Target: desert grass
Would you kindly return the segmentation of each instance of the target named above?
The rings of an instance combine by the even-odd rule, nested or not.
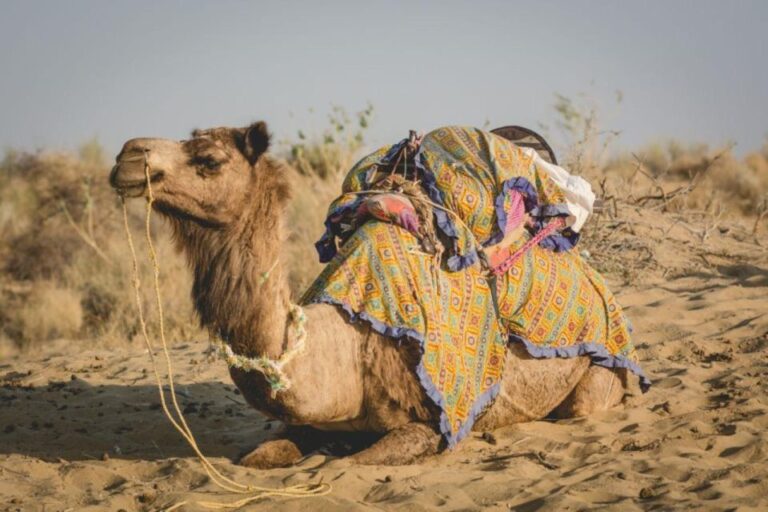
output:
[[[96,142],[89,142],[73,153],[40,151],[32,154],[8,151],[0,164],[0,356],[14,350],[28,350],[54,339],[80,339],[97,345],[138,342],[139,327],[132,301],[127,247],[122,234],[119,201],[107,183],[110,159]],[[737,159],[731,149],[667,142],[650,145],[631,153],[615,155],[608,148],[619,132],[600,130],[596,111],[561,100],[560,110],[571,141],[561,160],[570,171],[587,176],[606,205],[584,228],[581,250],[598,270],[630,283],[646,271],[663,270],[654,255],[654,237],[639,233],[643,210],[664,212],[667,226],[653,228],[660,237],[666,229],[687,229],[694,243],[705,248],[708,236],[715,230],[742,230],[744,238],[760,244],[768,229],[768,147]],[[368,108],[352,116],[334,108],[326,129],[315,134],[297,133],[293,140],[283,141],[276,151],[289,162],[293,194],[287,226],[286,254],[292,291],[297,296],[322,269],[312,246],[322,233],[327,206],[338,194],[345,173],[366,150],[364,137],[373,111]],[[180,340],[202,337],[189,295],[191,274],[156,215],[153,227],[161,262],[167,329],[171,339]],[[137,231],[142,228],[143,204],[130,204],[129,221]],[[149,311],[149,325],[156,325]],[[148,275],[150,268],[139,269]]]
[[[29,350],[41,343],[57,339],[78,339],[107,345],[139,341],[139,325],[132,300],[128,248],[122,234],[119,201],[107,182],[111,159],[96,142],[90,141],[74,153],[41,151],[34,153],[8,151],[0,164],[0,356],[20,349]],[[339,192],[344,174],[364,152],[364,134],[373,110],[369,107],[351,117],[341,108],[334,108],[325,129],[317,134],[298,133],[294,140],[281,142],[274,151],[289,162],[293,194],[287,226],[286,252],[291,288],[297,296],[319,272],[321,267],[312,245],[321,234],[328,205]],[[191,275],[185,261],[177,252],[159,216],[154,216],[152,226],[159,258],[163,263],[161,288],[164,292],[166,326],[170,337],[176,341],[203,336],[190,299]],[[135,231],[143,228],[143,205],[132,201],[129,205],[129,221]],[[144,261],[140,272],[148,276],[151,269]],[[151,329],[157,324],[149,309],[148,320]],[[151,301],[151,290],[146,289],[143,300]],[[147,252],[137,239],[139,253]]]

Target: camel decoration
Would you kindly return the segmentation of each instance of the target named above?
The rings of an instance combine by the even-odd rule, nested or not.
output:
[[[178,246],[187,258],[194,274],[192,297],[202,325],[225,341],[224,351],[233,380],[251,407],[290,426],[310,426],[322,431],[363,431],[383,434],[375,443],[350,457],[361,464],[405,464],[425,455],[437,453],[446,443],[441,423],[441,407],[419,373],[423,349],[414,343],[399,343],[368,322],[351,322],[349,314],[337,301],[312,298],[312,287],[300,307],[292,302],[281,254],[286,229],[284,211],[291,195],[285,165],[267,153],[271,140],[264,122],[241,128],[217,128],[193,131],[191,139],[180,141],[141,137],[126,142],[110,175],[110,183],[123,197],[140,197],[146,194],[145,163],[149,170],[155,210],[167,218]],[[626,368],[636,372],[636,364],[586,351],[536,352],[538,348],[505,340],[493,396],[473,412],[463,427],[484,431],[515,423],[537,420],[552,414],[558,417],[582,416],[620,404],[628,382]],[[295,438],[267,441],[241,459],[242,464],[263,468],[289,465],[303,456]],[[367,222],[360,230],[372,234],[405,231],[387,222]],[[331,280],[334,267],[323,274]],[[464,255],[464,264],[473,262]],[[332,261],[343,260],[343,253]]]

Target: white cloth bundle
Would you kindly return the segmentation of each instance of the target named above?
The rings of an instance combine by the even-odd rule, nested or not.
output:
[[[579,232],[590,215],[593,211],[593,207],[596,197],[589,182],[579,176],[572,175],[563,168],[546,161],[534,150],[530,148],[522,148],[527,154],[533,157],[534,165],[544,170],[550,177],[562,190],[565,196],[566,205],[570,214],[566,221],[573,231]]]

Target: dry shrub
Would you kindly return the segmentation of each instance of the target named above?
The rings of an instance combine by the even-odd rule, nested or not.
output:
[[[18,345],[28,344],[30,340],[64,336],[98,339],[131,339],[138,330],[130,273],[130,259],[123,233],[119,202],[107,183],[109,166],[98,144],[89,143],[77,154],[39,152],[31,154],[9,152],[0,166],[0,196],[2,207],[0,211],[0,269],[0,334]],[[176,254],[166,230],[161,228],[159,219],[154,218],[153,228],[157,235],[157,248],[161,258],[163,287],[175,293],[167,293],[167,325],[172,336],[185,338],[198,332],[189,295],[191,276],[180,256]],[[142,204],[130,204],[130,221],[135,233],[141,232],[144,224]],[[150,268],[140,254],[142,275],[150,276]],[[146,302],[154,299],[151,289],[145,286],[144,297]],[[47,304],[52,307],[49,319],[45,317]],[[146,251],[138,239],[139,251]]]
[[[755,213],[760,201],[768,191],[766,184],[760,182],[759,178],[751,170],[748,166],[729,155],[714,164],[708,180],[692,195],[689,205],[700,208],[705,208],[712,198],[717,198],[724,204],[725,208],[732,209],[747,215]]]
[[[729,148],[713,150],[702,144],[683,144],[671,141],[647,145],[638,151],[609,159],[609,147],[620,132],[600,128],[596,104],[583,97],[574,100],[558,95],[555,105],[559,120],[557,124],[565,136],[567,147],[562,160],[568,171],[588,178],[605,204],[603,210],[592,218],[583,229],[580,247],[592,265],[602,272],[631,284],[658,271],[667,276],[674,266],[689,268],[696,265],[690,261],[708,252],[707,243],[713,233],[739,233],[740,239],[752,239],[753,243],[760,244],[757,234],[768,213],[768,142],[761,152],[751,154],[742,160],[735,157]],[[665,250],[666,245],[679,243],[673,251]],[[676,241],[669,240],[673,233]]]
[[[340,173],[345,173],[354,162],[354,157],[364,145],[364,136],[373,115],[373,108],[370,104],[363,110],[358,112],[351,116],[342,107],[333,106],[327,120],[329,126],[319,135],[309,136],[301,130],[297,134],[297,141],[287,141],[288,149],[286,158],[298,173],[305,176],[314,176],[324,180],[334,181]]]
[[[715,214],[722,212],[728,216],[752,216],[757,214],[768,193],[768,160],[762,153],[752,153],[742,160],[735,157],[729,147],[712,150],[704,145],[683,146],[673,141],[664,145],[656,144],[648,146],[633,154],[626,154],[612,160],[605,168],[604,175],[607,181],[616,188],[623,187],[629,196],[639,199],[657,198],[665,196],[663,208],[673,212],[700,211]]]
[[[314,175],[302,175],[295,171],[291,171],[291,180],[293,187],[293,198],[288,211],[288,235],[286,247],[287,265],[292,293],[296,297],[309,286],[322,269],[314,244],[321,236],[325,228],[324,223],[329,203],[339,195],[344,172],[337,172],[324,178]]]
[[[59,338],[73,338],[79,335],[83,324],[83,309],[81,305],[81,296],[74,290],[60,287],[56,283],[49,281],[37,281],[24,302],[20,307],[16,318],[18,335],[26,342],[39,342]]]
[[[290,165],[293,196],[288,212],[288,241],[286,251],[290,285],[294,296],[298,296],[314,279],[320,272],[323,266],[319,261],[314,245],[324,231],[324,223],[329,204],[340,194],[343,178],[364,150],[364,137],[373,113],[371,105],[351,116],[341,107],[333,107],[328,119],[328,127],[318,136],[308,137],[303,131],[297,134],[298,142],[288,142],[284,157]]]
[[[610,146],[621,133],[615,130],[607,130],[602,127],[602,116],[600,106],[586,94],[581,93],[574,98],[560,94],[555,94],[555,102],[553,107],[557,116],[556,125],[565,143],[563,147],[557,149],[560,154],[560,163],[572,173],[591,179],[595,179],[601,176],[608,158]],[[616,92],[616,105],[620,104],[622,100],[621,91]],[[549,131],[547,127],[543,126],[545,133]]]
[[[55,337],[87,338],[109,343],[135,339],[140,335],[131,277],[131,260],[123,229],[119,201],[107,183],[109,164],[99,145],[92,142],[82,147],[79,154],[41,152],[29,154],[9,151],[0,165],[0,338],[6,346],[10,339],[18,347]],[[313,244],[321,236],[328,204],[339,193],[341,180],[360,152],[371,109],[349,116],[341,109],[335,107],[329,119],[330,128],[317,137],[300,136],[300,143],[288,145],[284,155],[294,169],[289,170],[294,187],[294,198],[289,208],[287,254],[290,284],[294,295],[298,295],[321,270]],[[190,297],[192,276],[182,256],[176,252],[168,230],[159,216],[154,215],[152,229],[161,269],[161,284],[166,328],[170,340],[203,336]],[[136,245],[143,284],[142,296],[152,337],[158,335],[151,267],[143,234],[145,216],[144,203],[132,200],[129,205],[129,220]]]

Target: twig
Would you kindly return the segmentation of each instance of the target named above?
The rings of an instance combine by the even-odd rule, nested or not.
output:
[[[0,470],[7,471],[14,474],[21,476],[25,478],[29,478],[30,474],[28,473],[17,471],[4,466],[0,466]]]
[[[701,242],[704,243],[709,236],[710,233],[719,226],[719,222],[726,210],[722,206],[719,202],[716,215],[711,219],[711,223],[707,222],[702,229],[701,236]]]
[[[642,206],[649,201],[654,200],[662,200],[666,208],[670,199],[691,193],[701,182],[704,176],[718,160],[732,148],[732,146],[728,146],[711,159],[707,161],[705,166],[691,177],[687,185],[681,186],[670,192],[666,192],[656,178],[639,167],[637,170],[647,177],[653,182],[655,187],[660,193],[656,195],[649,194],[635,199],[635,204]],[[641,166],[642,162],[634,153],[633,155],[638,161]]]
[[[768,216],[768,195],[761,202],[757,212],[757,216],[754,223],[751,234],[756,237],[758,232],[758,230],[760,223],[764,217]]]
[[[63,199],[60,203],[61,208],[71,226],[87,245],[93,249],[104,261],[111,265],[112,263],[111,259],[101,250],[93,239],[75,222],[68,209]]]
[[[644,205],[647,200],[662,200],[666,206],[668,198],[667,194],[662,186],[654,176],[643,169],[644,165],[641,158],[636,153],[631,153],[636,162],[635,174],[639,172],[652,181],[655,187],[659,191],[659,195],[648,195],[633,199],[634,204]]]
[[[86,224],[88,229],[88,233],[91,239],[94,240],[93,204],[94,205],[92,196],[90,192],[91,190],[91,181],[90,177],[86,177],[83,181],[83,191],[85,198],[84,211],[86,215]]]
[[[171,512],[187,504],[187,501],[182,501],[180,502],[175,504],[163,510],[165,511],[162,512]]]

